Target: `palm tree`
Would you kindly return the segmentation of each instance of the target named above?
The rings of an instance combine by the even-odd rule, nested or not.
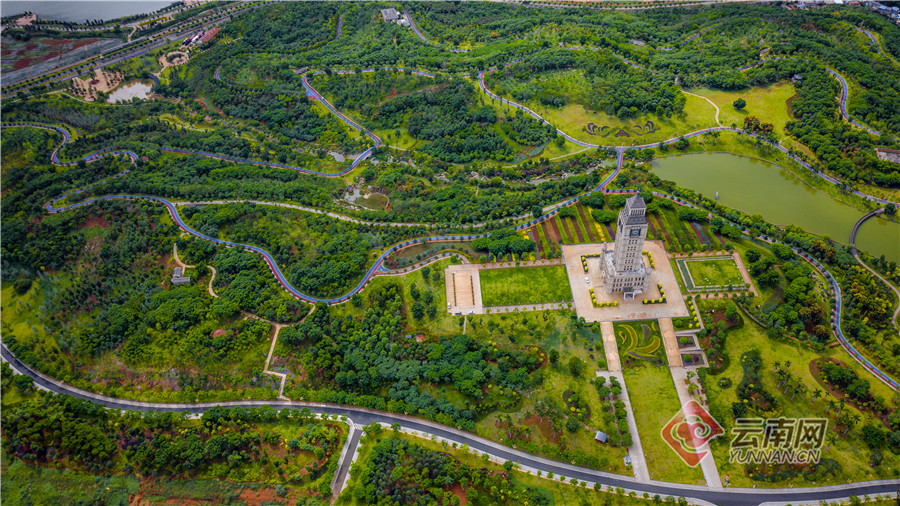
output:
[[[838,411],[837,416],[840,416],[840,414],[846,402],[843,398],[838,401]]]
[[[786,372],[786,379],[784,383],[784,389],[783,393],[787,394],[786,393],[786,392],[793,378],[791,373],[790,372]]]
[[[844,432],[843,430],[842,437],[846,437],[847,433],[858,423],[860,416],[853,413],[847,412],[843,418]]]
[[[774,363],[773,372],[777,371],[781,365],[781,362],[779,361],[774,361]]]
[[[836,433],[830,432],[829,432],[826,437],[828,441],[828,445],[823,449],[826,450],[836,441],[837,437]]]
[[[820,397],[822,396],[823,392],[821,389],[817,388],[813,391],[813,401],[815,401]]]
[[[789,399],[792,401],[794,397],[797,393],[801,393],[801,397],[805,392],[807,388],[798,380],[796,384],[794,384],[793,389],[792,397]]]
[[[830,399],[826,402],[828,402],[828,407],[826,408],[825,413],[827,415],[829,411],[837,406],[836,402]]]

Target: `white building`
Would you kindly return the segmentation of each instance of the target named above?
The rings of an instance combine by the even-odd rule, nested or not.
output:
[[[625,298],[632,298],[648,289],[650,281],[650,267],[643,262],[643,244],[646,237],[648,226],[645,214],[646,206],[640,195],[634,195],[626,200],[625,208],[618,215],[616,238],[611,252],[605,244],[601,258],[602,276],[601,283],[608,293],[623,292]]]
[[[173,277],[172,275],[171,282],[175,285],[180,285],[185,284],[190,282],[190,277],[184,277],[182,274],[182,267],[175,267]]]
[[[386,9],[381,9],[381,14],[384,21],[390,23],[394,23],[400,26],[409,26],[409,23],[405,15],[399,13],[396,9],[392,8]]]

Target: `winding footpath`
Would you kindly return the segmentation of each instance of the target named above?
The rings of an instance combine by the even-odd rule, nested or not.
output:
[[[895,328],[899,328],[897,322],[897,318],[900,313],[900,291],[880,274],[862,260],[856,247],[856,235],[864,222],[873,217],[884,212],[884,207],[870,212],[859,219],[852,229],[850,236],[851,253],[862,266],[879,279],[880,279],[885,286],[894,293],[898,300],[898,304],[892,316],[891,321]]]
[[[381,274],[398,274],[382,265],[387,256],[405,247],[420,243],[422,240],[409,240],[391,246],[379,256],[357,285],[346,294],[335,298],[318,298],[302,292],[292,285],[281,270],[270,253],[259,247],[213,238],[191,228],[182,220],[176,206],[228,203],[232,201],[188,202],[173,202],[161,197],[145,195],[110,195],[97,197],[69,205],[57,205],[60,201],[79,194],[112,178],[124,176],[128,173],[127,169],[117,175],[111,176],[53,199],[43,207],[49,212],[56,213],[91,204],[103,200],[124,199],[128,200],[143,199],[164,205],[177,225],[185,232],[199,238],[227,246],[246,249],[262,256],[281,286],[296,298],[312,304],[319,302],[334,304],[346,302],[353,295],[361,291],[374,276]],[[162,148],[163,152],[202,156],[226,161],[252,164],[292,170],[321,177],[339,177],[352,171],[382,145],[380,138],[338,110],[309,83],[308,76],[323,73],[318,71],[303,74],[302,82],[308,97],[321,103],[333,114],[347,125],[361,132],[374,143],[347,168],[337,173],[324,173],[299,167],[248,160],[210,153],[169,148]],[[588,148],[603,148],[616,150],[616,168],[595,188],[585,194],[548,207],[542,216],[515,227],[520,230],[549,219],[565,206],[574,203],[581,197],[597,191],[607,191],[608,184],[616,177],[623,166],[625,151],[653,147],[659,143],[630,146],[604,146],[579,140],[557,128],[557,133],[575,144]],[[134,164],[138,157],[134,152],[113,146],[96,151],[74,161],[62,161],[58,153],[71,139],[69,132],[61,127],[36,123],[15,123],[3,127],[29,127],[51,130],[60,134],[63,140],[51,155],[51,161],[58,165],[74,165],[80,161],[92,162],[107,156],[127,156]],[[831,282],[836,297],[835,318],[838,323],[836,334],[845,348],[858,361],[893,388],[900,389],[897,383],[879,370],[852,347],[840,328],[841,303],[839,286],[824,267],[813,263]],[[719,126],[700,130],[683,135],[688,138],[716,131],[730,131],[760,139],[775,147],[808,169],[812,167],[778,143],[772,143],[755,135],[736,128]],[[525,112],[545,124],[551,125],[548,121],[529,108],[498,96],[488,89],[484,81],[485,74],[499,69],[495,67],[479,74],[478,82],[482,91],[493,98]],[[326,214],[334,218],[375,225],[415,226],[423,224],[394,224],[366,222],[338,214],[301,206],[261,201],[254,202],[264,205],[275,205]],[[471,240],[486,234],[463,235],[443,235],[426,238],[427,242]],[[843,77],[829,69],[842,85],[841,110],[845,118],[851,121],[846,111],[847,84]],[[406,71],[429,77],[435,77],[435,73],[385,66],[385,70]],[[859,196],[885,204],[890,202],[859,192],[853,192]],[[828,175],[813,171],[819,176],[834,184],[841,183]],[[221,81],[220,69],[216,69],[214,78]],[[666,144],[677,142],[678,137],[662,142]],[[347,74],[355,71],[335,71],[339,74]],[[377,69],[366,69],[362,72],[373,72]],[[416,33],[427,41],[416,28]],[[873,130],[854,122],[876,134]]]
[[[648,480],[644,481],[553,461],[534,456],[450,427],[413,417],[350,406],[283,400],[240,401],[178,404],[143,402],[109,397],[78,389],[37,372],[18,360],[3,344],[0,348],[0,357],[11,364],[16,371],[32,377],[38,387],[97,403],[111,409],[147,411],[166,411],[198,413],[215,406],[271,406],[275,408],[307,408],[317,413],[349,417],[351,427],[379,423],[386,425],[398,423],[407,431],[414,431],[468,446],[499,461],[511,460],[520,464],[524,469],[556,474],[635,492],[687,498],[716,504],[747,505],[771,501],[812,502],[857,496],[896,493],[900,480],[885,480],[833,486],[784,489],[717,489]],[[191,228],[181,218],[176,206],[224,203],[232,201],[184,203],[147,195],[111,195],[97,197],[73,204],[57,205],[62,201],[115,177],[123,177],[127,170],[50,200],[44,207],[50,213],[62,212],[103,200],[146,200],[164,205],[179,228],[195,237],[232,247],[244,248],[261,255],[281,285],[294,296],[309,303],[323,302],[331,304],[342,303],[361,290],[377,274],[395,274],[382,265],[388,255],[404,247],[420,243],[421,239],[405,241],[392,246],[379,256],[358,285],[345,295],[329,299],[316,298],[301,292],[290,284],[270,254],[262,248],[213,238]],[[301,168],[240,159],[209,153],[164,148],[166,152],[204,156],[222,160],[288,169],[324,177],[337,177],[352,171],[381,145],[381,139],[339,111],[308,83],[307,76],[319,73],[303,74],[302,82],[308,96],[318,101],[343,122],[367,136],[374,143],[349,168],[338,173],[323,173]],[[833,315],[841,345],[858,361],[893,388],[900,389],[900,385],[879,370],[852,347],[840,328],[842,305],[840,287],[825,267],[799,251],[794,250],[829,281],[835,296]],[[20,123],[2,126],[50,129],[62,135],[64,141],[52,152],[51,161],[58,165],[73,165],[81,161],[92,162],[107,156],[127,156],[134,164],[138,157],[134,152],[122,148],[110,147],[89,154],[76,161],[60,161],[59,152],[70,140],[70,133],[63,128],[35,123]],[[608,185],[623,167],[625,151],[657,146],[657,143],[638,146],[610,146],[616,153],[617,167],[595,188],[587,192],[606,191]],[[342,484],[349,466],[344,457],[355,449],[359,439],[357,430],[345,446],[335,483]],[[563,207],[577,201],[580,195],[550,207],[545,214],[516,228],[523,229],[550,218]],[[526,107],[496,96],[485,85],[483,71],[479,76],[479,84],[485,93],[503,102],[520,109],[546,124],[546,120]],[[258,202],[263,205],[280,205],[363,223],[371,223],[320,210],[286,204]],[[469,240],[483,235],[436,235],[426,239],[431,242]],[[718,126],[686,134],[686,138],[715,131],[731,131],[759,138],[739,129]],[[838,73],[832,73],[842,83],[841,112],[852,123],[846,112],[847,83]],[[584,148],[600,148],[604,146],[580,141],[557,129],[558,134]],[[773,145],[805,167],[812,168],[779,144]],[[889,202],[855,191],[862,197],[884,203]],[[415,32],[427,42],[405,10]],[[835,184],[841,183],[825,174],[816,174]],[[413,267],[417,268],[437,260],[432,257]],[[877,136],[875,131],[853,121]],[[397,226],[402,224],[372,223]],[[670,138],[666,144],[678,141]],[[416,70],[424,75],[435,75]],[[670,199],[669,195],[655,194]],[[676,200],[681,205],[690,205]]]
[[[57,202],[82,192],[113,177],[119,177],[128,174],[127,170],[51,200],[44,207],[48,212],[55,213],[91,204],[103,200],[123,199],[130,200],[138,199],[149,200],[164,205],[179,228],[193,236],[230,247],[242,248],[258,254],[263,257],[279,284],[296,298],[312,304],[319,302],[334,304],[346,302],[355,294],[361,291],[373,277],[379,274],[397,274],[385,268],[384,261],[389,255],[405,247],[421,243],[421,239],[407,240],[387,248],[376,260],[356,286],[345,295],[333,298],[319,298],[303,293],[291,284],[268,251],[253,245],[242,244],[211,237],[193,229],[184,222],[177,210],[177,204],[161,197],[140,195],[112,195],[96,197],[76,203],[57,207]],[[847,351],[861,364],[894,389],[900,390],[900,385],[859,353],[844,336],[840,325],[842,308],[840,288],[829,272],[813,260],[815,266],[831,281],[836,301],[834,312],[837,328],[835,333]],[[584,194],[569,199],[553,206],[539,218],[533,219],[514,228],[521,230],[546,220],[558,213],[561,208],[576,202],[581,198],[598,191],[607,192],[607,186],[617,175],[623,166],[625,149],[621,148],[617,150],[617,168],[603,180],[600,185]],[[75,161],[64,162],[59,159],[59,151],[71,137],[66,130],[58,127],[34,124],[19,124],[25,126],[49,129],[63,134],[63,143],[52,152],[51,159],[56,165],[71,165],[79,162]],[[82,158],[86,162],[96,161],[105,156],[126,155],[135,163],[137,156],[134,152],[109,148],[88,155]],[[470,234],[466,235],[440,235],[427,237],[425,242],[454,241],[466,241],[486,236],[486,234]],[[653,192],[659,197],[672,199],[669,195]],[[701,132],[719,129],[734,130],[729,127],[721,127],[707,130]],[[694,206],[674,198],[677,204]],[[540,116],[525,108],[531,114],[545,122]],[[642,148],[646,146],[635,146],[630,149]],[[480,81],[484,82],[482,73]]]

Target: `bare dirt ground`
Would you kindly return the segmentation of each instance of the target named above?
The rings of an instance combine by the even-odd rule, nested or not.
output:
[[[108,72],[101,69],[95,69],[94,73],[96,77],[88,79],[73,78],[71,93],[78,97],[88,101],[96,101],[98,93],[108,93],[122,83],[123,77],[120,72]]]

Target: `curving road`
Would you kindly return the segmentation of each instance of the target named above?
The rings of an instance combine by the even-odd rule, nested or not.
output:
[[[57,207],[56,203],[68,197],[82,192],[109,179],[109,177],[51,200],[44,207],[50,212],[58,212],[89,204],[99,200],[122,199],[145,199],[164,204],[180,228],[194,236],[227,246],[244,248],[263,256],[279,283],[295,297],[310,303],[322,302],[333,304],[345,302],[354,294],[362,290],[373,276],[386,271],[383,267],[383,262],[387,255],[419,241],[411,240],[396,244],[382,253],[357,286],[343,296],[325,299],[314,297],[303,293],[291,285],[268,252],[259,247],[212,238],[190,228],[181,218],[175,206],[184,203],[175,203],[161,197],[137,195],[113,195],[94,198],[79,203]],[[351,127],[362,132],[375,143],[362,154],[346,169],[337,173],[324,173],[303,168],[243,159],[210,153],[166,148],[162,149],[167,152],[198,155],[223,160],[282,168],[325,177],[337,177],[352,171],[381,145],[381,139],[339,111],[308,83],[308,75],[322,74],[322,71],[302,74],[302,82],[308,96],[319,101],[333,114]],[[614,149],[618,155],[616,169],[596,187],[585,194],[590,194],[596,191],[605,191],[608,184],[615,178],[622,167],[626,150],[655,147],[658,143],[630,146],[604,146],[578,140],[557,128],[557,133],[575,144],[588,148],[601,148]],[[720,126],[699,130],[683,136],[688,138],[716,131],[731,131],[757,138],[775,147],[822,178],[834,184],[840,184],[838,180],[827,175],[814,171],[812,167],[780,144],[773,143],[751,133],[735,128]],[[79,161],[62,162],[59,158],[59,150],[71,140],[68,131],[60,127],[35,123],[17,123],[2,127],[23,126],[53,130],[63,135],[63,142],[52,152],[51,159],[56,165],[72,165]],[[479,87],[487,94],[495,99],[524,111],[539,121],[552,126],[549,122],[534,111],[520,104],[501,98],[489,90],[484,82],[484,74],[498,70],[494,67],[479,74]],[[135,153],[114,147],[110,147],[86,155],[81,160],[91,162],[106,156],[127,155],[134,163],[138,157]],[[561,208],[578,200],[580,195],[553,206],[541,217],[520,225],[516,229],[527,228],[552,216]],[[427,241],[469,240],[485,236],[481,235],[449,235],[430,237]],[[847,83],[839,74],[829,69],[842,85],[843,91],[841,99],[842,113],[849,120],[846,114]],[[386,70],[409,71],[423,76],[434,77],[434,73],[397,67],[385,67]],[[857,196],[883,203],[890,202],[855,190]],[[873,366],[854,350],[854,356],[867,367]],[[216,69],[214,77],[221,81],[220,69]],[[662,142],[666,144],[677,142],[677,137]],[[887,376],[875,369],[875,374],[883,379]],[[130,172],[126,170],[113,177],[119,177]],[[344,74],[355,72],[344,70],[335,73]],[[377,69],[366,69],[362,72],[373,72]],[[518,60],[505,65],[511,65],[522,61]]]
[[[296,298],[311,303],[323,302],[329,304],[337,304],[345,302],[363,289],[375,275],[395,273],[384,267],[383,262],[388,255],[405,247],[420,243],[421,239],[408,240],[394,245],[384,251],[376,260],[357,285],[346,294],[335,298],[319,298],[303,293],[292,285],[282,272],[270,252],[256,246],[233,242],[211,237],[193,229],[184,222],[177,210],[177,204],[161,197],[140,195],[113,195],[97,197],[73,204],[57,207],[56,203],[72,195],[80,193],[93,186],[109,179],[107,178],[54,199],[43,206],[47,211],[53,213],[75,208],[103,200],[124,199],[128,200],[139,199],[149,200],[164,205],[168,210],[174,222],[184,231],[196,237],[231,247],[243,248],[263,256],[274,276],[281,286]],[[835,313],[838,324],[835,333],[846,350],[860,363],[883,381],[896,390],[900,390],[900,385],[859,353],[844,336],[840,326],[842,308],[840,288],[829,272],[812,259],[811,261],[831,282],[836,301]],[[569,199],[553,206],[542,216],[515,227],[517,231],[541,222],[553,216],[563,207],[578,201],[580,198],[598,191],[606,191],[606,187],[616,176],[623,166],[625,149],[618,149],[616,169],[603,180],[600,185],[584,194]],[[426,237],[426,242],[472,240],[488,234],[469,234],[467,235],[446,235]],[[87,156],[81,159],[88,162],[116,154],[127,154],[133,162],[138,158],[133,152],[104,150]],[[40,125],[35,128],[48,128],[63,134],[63,144],[56,148],[51,156],[52,162],[62,165],[70,165],[77,162],[61,162],[58,157],[59,148],[69,139],[68,132],[58,127],[51,127]],[[653,193],[658,197],[671,199],[681,205],[697,206],[658,192]],[[130,172],[126,170],[113,177],[118,177]]]
[[[857,221],[852,230],[850,235],[851,253],[861,265],[869,271],[894,293],[898,300],[898,304],[892,316],[891,321],[895,328],[898,328],[897,318],[900,313],[900,291],[880,274],[863,261],[860,257],[855,244],[856,235],[862,224],[870,218],[884,212],[884,207],[873,211],[865,215]]]
[[[826,487],[772,490],[754,489],[713,490],[703,487],[661,482],[638,483],[634,479],[542,459],[440,424],[401,415],[348,406],[286,401],[242,401],[215,403],[170,404],[150,403],[112,398],[80,390],[38,373],[22,363],[3,345],[0,349],[0,356],[11,363],[15,369],[32,377],[37,385],[52,391],[92,401],[113,409],[201,412],[213,406],[261,406],[308,408],[321,412],[347,416],[362,424],[377,422],[385,424],[400,423],[404,428],[438,436],[489,454],[499,460],[512,460],[531,468],[592,482],[653,494],[683,496],[720,504],[757,504],[768,501],[819,501],[855,495],[894,493],[900,488],[900,479]],[[387,255],[403,247],[420,242],[415,240],[398,243],[382,253],[357,286],[346,295],[331,299],[322,299],[303,294],[289,283],[269,253],[261,248],[213,238],[191,229],[181,218],[175,206],[186,203],[175,203],[159,197],[140,195],[113,195],[94,198],[74,204],[55,207],[57,202],[103,182],[106,178],[52,200],[43,207],[52,213],[64,211],[102,200],[121,199],[144,199],[163,204],[181,229],[199,238],[233,247],[241,247],[262,255],[281,285],[295,297],[310,302],[342,303],[362,289],[377,272],[384,272],[383,261]],[[309,84],[304,74],[303,83],[309,96],[319,101],[346,124],[364,133],[375,143],[346,170],[341,173],[320,173],[300,168],[240,159],[209,153],[170,149],[166,151],[296,170],[319,176],[334,177],[351,171],[382,144],[379,138],[337,110]],[[840,325],[842,306],[840,287],[828,271],[816,261],[796,251],[828,279],[836,296],[835,311],[838,337],[846,350],[875,375],[897,390],[900,386],[880,371],[853,348],[844,336]],[[63,136],[63,141],[51,154],[52,163],[71,166],[79,161],[60,161],[59,150],[71,139],[67,130],[58,127],[33,123],[21,123],[14,125],[55,130]],[[638,146],[622,147],[612,146],[617,152],[617,167],[600,185],[589,192],[603,191],[622,168],[625,150],[653,147],[659,143]],[[110,147],[87,155],[80,160],[92,162],[106,156],[126,155],[135,163],[137,155],[131,151]],[[562,207],[576,201],[581,197],[575,197],[557,205],[544,215],[516,228],[527,228],[554,215]],[[479,84],[486,93],[526,112],[544,123],[550,123],[529,109],[496,96],[485,87],[482,72],[479,76]],[[430,237],[427,241],[469,240],[483,235],[450,235]],[[684,135],[689,137],[715,131],[724,130],[753,135],[731,127],[714,127]],[[841,102],[842,113],[849,122],[845,107],[847,84],[840,75],[832,71],[844,89]],[[558,133],[574,143],[588,148],[601,146],[582,142],[557,129]],[[811,168],[777,143],[778,148],[806,167]],[[856,192],[860,196],[882,202],[886,201]],[[878,135],[875,131],[858,123],[852,122]],[[112,177],[120,177],[130,172],[126,170]],[[836,184],[837,180],[818,174]],[[434,75],[421,71],[415,71],[424,75]],[[665,143],[673,143],[679,139],[671,139]],[[416,28],[416,33],[427,41]]]
[[[269,400],[174,404],[141,402],[104,396],[66,385],[32,369],[17,359],[3,344],[0,348],[0,356],[16,370],[33,378],[36,386],[59,394],[63,394],[96,403],[110,409],[144,411],[187,412],[197,414],[216,406],[235,407],[271,406],[276,409],[288,408],[297,409],[307,408],[314,412],[348,417],[351,423],[366,425],[377,423],[388,425],[398,423],[405,429],[439,437],[490,455],[497,460],[517,462],[522,466],[588,482],[601,484],[653,495],[685,497],[716,504],[741,505],[755,505],[771,501],[812,502],[842,498],[852,495],[894,494],[900,487],[900,480],[883,480],[834,486],[784,489],[748,489],[744,488],[712,489],[700,486],[654,481],[640,482],[632,478],[562,463],[534,456],[448,426],[408,416],[352,406],[310,402]]]

